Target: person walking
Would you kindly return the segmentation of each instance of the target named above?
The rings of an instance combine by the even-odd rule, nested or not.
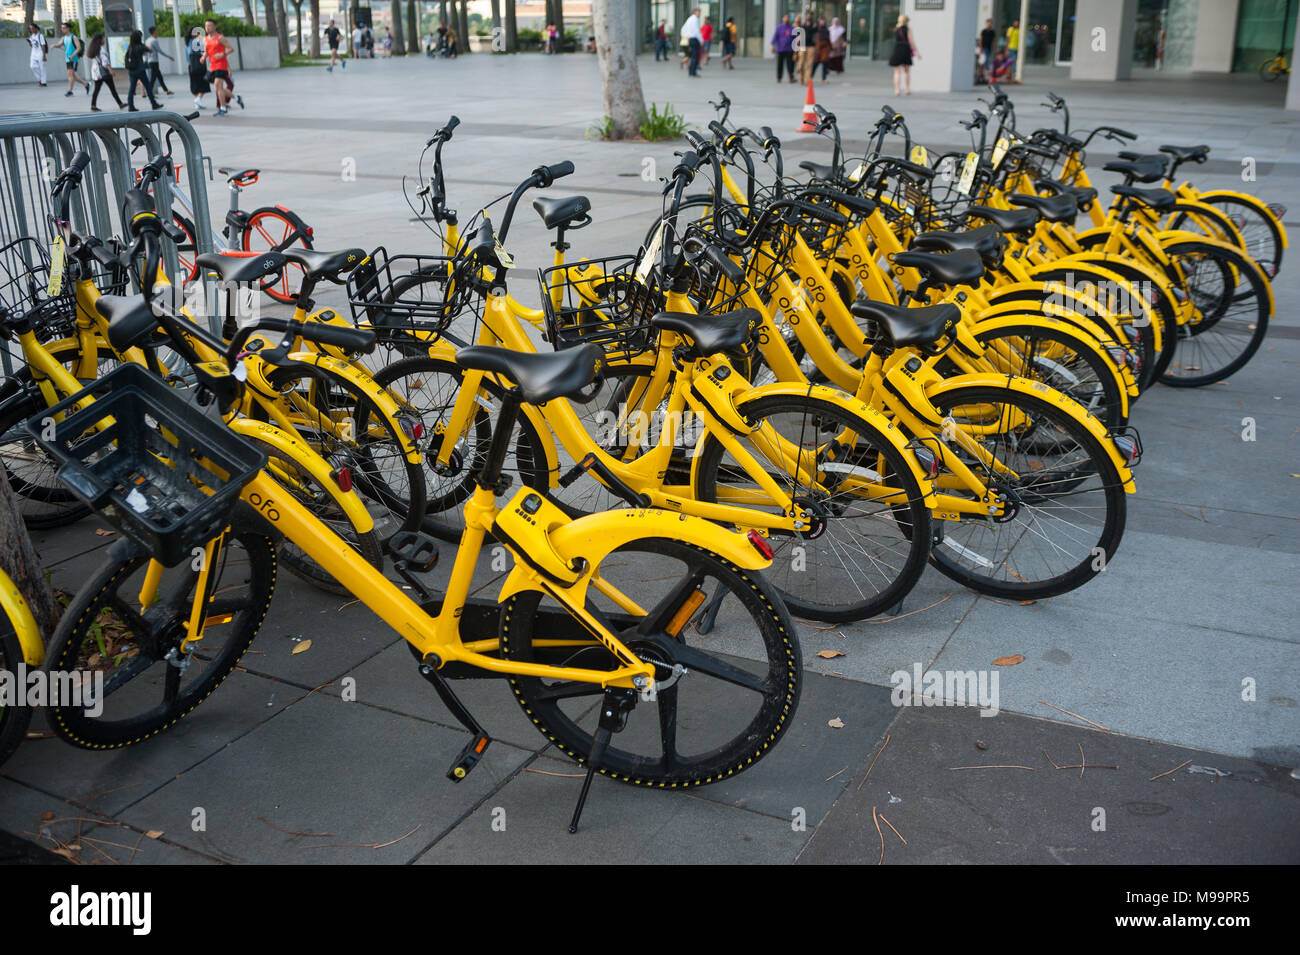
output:
[[[393,40],[391,33],[391,31],[386,28],[385,36],[382,42],[382,46],[385,56],[392,56]]]
[[[736,52],[737,29],[733,18],[728,17],[722,28],[722,45],[723,55],[721,61],[723,68],[734,70],[733,58]]]
[[[913,63],[913,57],[920,57],[915,47],[908,17],[901,14],[896,22],[895,44],[888,63],[893,69],[894,95],[900,95],[900,79],[903,94],[910,95],[910,68]]]
[[[368,26],[364,28],[363,37],[363,42],[366,52],[367,57],[371,59],[375,58],[375,43],[374,34],[372,28]]]
[[[149,75],[150,81],[155,87],[159,87],[169,96],[174,94],[167,86],[160,68],[159,55],[164,56],[174,62],[174,58],[161,49],[157,26],[151,26],[148,31],[149,35],[144,41],[146,47],[145,60]]]
[[[339,55],[339,46],[341,38],[341,32],[337,27],[333,18],[330,18],[328,27],[324,32],[330,52],[330,61],[326,70],[331,73],[336,62],[340,62],[342,68],[346,69],[346,59],[341,59]]]
[[[1019,54],[1021,36],[1019,19],[1015,19],[1007,30],[1005,35],[1009,59],[1010,78],[1014,77],[1014,73]]]
[[[29,25],[28,41],[30,48],[30,57],[29,64],[32,72],[37,79],[40,87],[47,87],[46,61],[48,57],[48,45],[42,31],[36,23],[32,21]]]
[[[810,11],[798,28],[800,32],[796,44],[796,61],[800,84],[806,84],[812,80],[815,71],[816,57],[816,37],[817,27],[816,22]]]
[[[827,84],[832,52],[829,27],[824,17],[818,19],[816,34],[816,63],[822,67],[822,82]]]
[[[989,17],[980,33],[979,42],[981,53],[981,69],[986,82],[991,72],[993,56],[997,38],[997,34],[993,26],[993,20]]]
[[[701,29],[700,12],[699,8],[694,8],[684,23],[681,32],[682,39],[687,43],[689,64],[688,75],[692,77],[698,77],[700,60],[703,38]]]
[[[364,34],[361,27],[357,24],[352,31],[350,49],[351,55],[354,59],[358,59],[364,55]]]
[[[107,48],[102,32],[93,36],[87,49],[87,57],[90,63],[91,79],[94,85],[91,97],[91,111],[102,111],[97,105],[97,99],[102,87],[106,86],[120,109],[125,107],[114,85],[114,77]]]
[[[777,65],[777,82],[781,83],[783,72],[788,74],[790,84],[795,82],[793,54],[793,37],[794,29],[791,24],[789,14],[784,14],[776,27],[770,42],[770,46],[776,57]]]
[[[828,60],[829,69],[837,73],[842,73],[844,69],[844,59],[847,52],[846,28],[841,24],[839,18],[834,17],[828,31],[829,39],[831,46],[831,54]]]
[[[89,95],[91,85],[77,74],[77,68],[80,61],[85,52],[85,47],[81,40],[73,31],[71,22],[65,22],[61,25],[62,35],[62,42],[68,81],[68,90],[64,95],[70,97],[74,95],[75,85],[80,83]]]
[[[706,17],[701,27],[701,66],[707,66],[710,57],[714,28],[710,18]]]
[[[145,61],[147,49],[143,41],[141,31],[137,30],[131,33],[124,59],[124,64],[128,72],[129,82],[127,105],[127,111],[140,111],[134,105],[134,96],[137,84],[142,85],[153,109],[162,109],[162,104],[154,97],[153,86]]]
[[[669,61],[670,46],[668,38],[668,31],[666,19],[661,19],[656,29],[656,35],[655,56],[656,62],[661,60],[665,61]]]
[[[203,60],[205,49],[202,29],[196,26],[191,30],[187,39],[187,53],[190,88],[196,108],[201,109],[206,108],[202,97],[212,90],[206,78],[206,70]]]
[[[216,21],[208,18],[205,22],[204,58],[216,97],[218,108],[215,115],[228,115],[228,106],[232,98],[230,82],[230,69],[228,57],[234,51],[217,29]],[[242,109],[242,99],[240,103]]]

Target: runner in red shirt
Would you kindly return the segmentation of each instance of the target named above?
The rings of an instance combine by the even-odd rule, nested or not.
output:
[[[700,66],[706,66],[709,59],[714,29],[710,18],[706,17],[701,29],[701,53]]]
[[[226,115],[228,111],[227,107],[232,97],[228,56],[235,51],[218,31],[214,20],[208,19],[205,23],[206,34],[204,59],[216,94],[218,109],[215,115]]]

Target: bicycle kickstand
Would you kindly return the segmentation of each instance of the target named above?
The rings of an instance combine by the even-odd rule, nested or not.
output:
[[[576,833],[594,774],[599,768],[613,733],[621,731],[625,727],[628,715],[635,706],[636,691],[624,688],[605,688],[598,725],[587,760],[587,770],[569,828],[570,835]]]
[[[711,632],[715,625],[720,610],[720,606],[729,590],[720,585],[714,595],[705,606],[696,626],[701,635],[706,635]]]

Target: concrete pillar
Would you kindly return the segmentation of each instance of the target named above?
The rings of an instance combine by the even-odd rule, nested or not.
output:
[[[1294,70],[1287,79],[1288,83],[1288,88],[1285,109],[1293,111],[1300,111],[1300,82],[1296,82],[1296,74]],[[1293,50],[1296,39],[1300,39],[1300,18],[1298,18],[1296,31],[1296,35],[1293,39]]]
[[[764,31],[762,39],[763,56],[770,59],[775,58],[770,42],[782,14],[778,10],[778,0],[766,0],[764,11]]]
[[[915,59],[911,71],[911,88],[918,92],[947,92],[973,89],[975,56],[980,26],[979,16],[979,0],[942,0],[941,9],[925,9],[936,4],[925,0],[906,0],[904,7],[910,19],[914,43],[920,55]]]
[[[1195,72],[1230,73],[1232,68],[1239,0],[1200,0],[1197,10],[1196,28],[1191,69]]]
[[[1117,80],[1130,78],[1134,46],[1137,9],[1137,0],[1078,0],[1072,53],[1071,80]]]

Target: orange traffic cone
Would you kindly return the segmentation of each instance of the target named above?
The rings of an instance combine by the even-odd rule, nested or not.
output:
[[[803,121],[795,131],[801,133],[813,133],[817,131],[818,119],[814,108],[815,104],[814,84],[811,78],[809,78],[805,105],[803,111]]]

